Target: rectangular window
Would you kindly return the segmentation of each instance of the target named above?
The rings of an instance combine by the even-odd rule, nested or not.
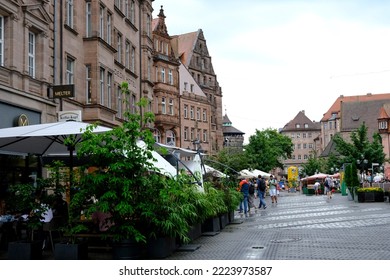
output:
[[[134,0],[131,0],[130,7],[130,22],[133,24],[135,24],[135,4]]]
[[[107,16],[107,26],[106,41],[110,46],[111,44],[111,23],[112,15],[108,13]]]
[[[67,57],[66,70],[66,83],[69,84],[73,84],[74,82],[74,66],[75,62],[73,58],[69,57]]]
[[[184,82],[184,91],[187,91],[188,83],[186,82]]]
[[[201,112],[200,108],[197,108],[196,114],[196,118],[198,121],[201,120],[201,113],[199,112]]]
[[[155,71],[156,69],[155,74],[155,82],[158,82],[158,75],[159,71],[158,73],[158,67],[155,67]]]
[[[130,68],[130,42],[128,41],[126,41],[125,46],[125,66],[126,68]]]
[[[131,48],[131,65],[130,69],[134,74],[135,72],[135,58],[136,56],[135,52],[136,54],[135,48],[133,45]]]
[[[125,17],[128,18],[129,16],[129,0],[125,0],[124,5],[125,5],[124,9]]]
[[[191,128],[190,135],[190,139],[191,141],[194,140],[194,135],[195,129],[193,128]]]
[[[110,108],[112,108],[112,76],[113,78],[112,73],[108,72],[107,77],[107,106]]]
[[[165,69],[163,68],[161,68],[161,82],[164,83],[165,83]]]
[[[188,118],[188,105],[184,105],[184,118]]]
[[[172,98],[170,98],[169,101],[169,113],[170,115],[174,115],[174,103]]]
[[[194,91],[194,84],[191,84],[190,87],[190,92],[193,93]]]
[[[117,36],[117,61],[121,63],[122,63],[122,36],[123,35],[119,34]]]
[[[35,78],[35,62],[36,64],[35,57],[36,40],[36,36],[33,32],[29,32],[28,51],[28,69],[29,75],[33,78]]]
[[[92,35],[92,21],[91,6],[91,2],[86,2],[86,37],[91,37]]]
[[[147,73],[147,78],[150,82],[151,78],[151,72],[152,64],[152,60],[149,56],[148,58]]]
[[[166,101],[165,97],[162,97],[161,101],[162,109],[162,114],[166,114]]]
[[[0,66],[4,66],[4,17],[0,16]]]
[[[188,127],[185,127],[184,130],[184,140],[188,140]]]
[[[100,104],[103,105],[104,105],[105,97],[104,80],[105,74],[105,70],[102,68],[100,68]]]
[[[69,27],[73,28],[73,24],[74,8],[73,0],[67,0],[66,7],[66,23]]]
[[[132,93],[131,100],[131,113],[134,114],[136,113],[136,96],[133,94]]]
[[[169,69],[168,78],[169,84],[172,85],[173,85],[173,74],[171,69]]]
[[[151,31],[150,33],[151,29],[151,17],[148,13],[147,18],[147,20],[146,25],[147,23],[146,31],[148,36],[150,37]]]
[[[207,142],[207,130],[203,130],[203,142]]]
[[[200,137],[201,133],[201,129],[197,129],[197,135],[196,139],[198,140],[202,139]]]
[[[387,121],[380,121],[378,124],[378,129],[382,130],[387,129],[388,126]]]
[[[91,103],[92,99],[92,90],[91,85],[92,87],[91,74],[91,65],[86,65],[86,102],[87,104]]]
[[[190,118],[193,119],[194,119],[194,108],[192,105],[190,108]]]
[[[115,0],[115,5],[120,11],[122,8],[122,0]]]
[[[207,120],[207,110],[205,109],[203,109],[203,121],[206,122]]]
[[[99,18],[99,33],[100,38],[104,38],[104,7],[100,7]]]
[[[118,118],[122,118],[122,93],[121,88],[119,85],[117,88],[117,116]]]

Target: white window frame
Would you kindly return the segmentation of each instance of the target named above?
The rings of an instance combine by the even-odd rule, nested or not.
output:
[[[132,24],[135,24],[135,1],[133,0],[131,0],[130,5],[130,17],[129,19]]]
[[[131,46],[131,65],[130,69],[134,74],[135,72],[135,65],[136,51],[134,46]]]
[[[91,6],[91,2],[86,2],[86,37],[91,37],[92,35],[92,15]]]
[[[162,67],[161,70],[161,82],[164,83],[165,83],[165,68]]]
[[[184,105],[184,111],[183,109],[184,113],[184,118],[188,118],[188,105]]]
[[[205,109],[203,109],[203,121],[206,122],[207,122],[207,110]]]
[[[193,128],[191,128],[190,133],[190,139],[191,141],[194,140],[194,135],[195,129]]]
[[[66,76],[65,78],[66,84],[74,84],[74,72],[75,60],[69,56],[68,56],[66,60]]]
[[[29,75],[33,78],[35,78],[36,66],[36,34],[30,31],[29,30],[28,43],[28,71]]]
[[[130,42],[126,40],[125,47],[125,67],[129,69],[130,69]]]
[[[134,114],[136,113],[136,96],[137,95],[133,94],[131,96],[131,113]]]
[[[190,106],[190,119],[194,119],[194,107],[192,106]]]
[[[119,32],[117,35],[117,61],[120,63],[122,63],[122,36]]]
[[[100,98],[99,103],[102,105],[104,105],[105,101],[105,86],[104,82],[105,74],[105,70],[104,68],[100,68],[99,75],[100,92]]]
[[[162,114],[166,114],[166,99],[167,98],[163,97],[161,99],[161,112]]]
[[[168,81],[170,85],[173,85],[173,73],[171,69],[169,69],[168,74]]]
[[[207,142],[207,131],[205,128],[203,131],[203,142]]]
[[[169,113],[170,115],[174,115],[174,102],[172,98],[169,98]]]
[[[188,140],[188,127],[184,127],[184,140]]]
[[[4,24],[4,17],[2,16],[0,16],[0,66],[4,66],[4,29],[5,31]]]
[[[111,44],[111,29],[112,15],[109,13],[107,13],[107,28],[106,37],[106,41],[110,46]]]
[[[117,117],[122,118],[122,91],[120,86],[118,86],[117,89]]]
[[[66,7],[66,23],[69,27],[73,28],[74,22],[73,18],[74,16],[74,5],[73,0],[67,0]]]
[[[110,108],[112,108],[112,88],[113,74],[110,72],[108,72],[107,75],[107,106]]]
[[[92,86],[91,69],[91,65],[86,65],[86,103],[89,104],[91,103],[92,99]]]
[[[99,28],[100,38],[104,38],[104,20],[105,8],[102,6],[100,6],[99,17]]]
[[[196,118],[199,122],[201,119],[201,114],[200,113],[201,109],[198,107],[196,111]]]

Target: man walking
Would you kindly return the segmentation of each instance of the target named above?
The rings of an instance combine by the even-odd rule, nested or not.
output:
[[[248,206],[249,192],[249,182],[245,179],[243,179],[240,183],[240,190],[243,194],[243,199],[240,204],[240,209],[241,211],[243,206],[243,210],[246,218],[247,217],[248,217]]]
[[[269,190],[271,198],[272,203],[277,203],[277,180],[272,176],[274,175],[270,175],[270,179],[268,183],[269,183]]]
[[[259,208],[260,210],[263,205],[263,209],[265,209],[267,208],[265,200],[266,184],[264,180],[261,175],[258,175],[257,184],[257,188],[259,200],[260,200],[259,204]]]

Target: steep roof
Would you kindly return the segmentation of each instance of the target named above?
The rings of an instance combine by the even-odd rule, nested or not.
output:
[[[200,30],[197,31],[183,34],[179,35],[172,36],[172,39],[177,48],[177,55],[181,60],[183,64],[188,68],[191,60],[191,56],[195,47],[195,46]]]
[[[320,122],[328,121],[335,113],[337,116],[337,118],[340,118],[341,103],[344,102],[361,102],[379,100],[390,100],[390,93],[385,93],[387,94],[368,94],[364,95],[346,96],[341,95],[341,96],[336,99],[336,100],[328,110],[323,116],[323,117]]]
[[[354,102],[341,102],[341,132],[349,132],[358,129],[363,122],[367,126],[368,132],[368,137],[371,138],[373,133],[378,131],[378,119],[382,114],[382,108],[387,107],[386,104],[390,102],[390,96],[389,99],[379,100],[374,100]]]
[[[232,126],[232,123],[228,117],[226,113],[223,117],[223,124],[222,128],[223,134],[233,134],[244,135],[245,133],[239,130]]]
[[[305,111],[299,111],[297,115],[289,122],[285,125],[281,131],[281,132],[292,131],[313,130],[321,130],[320,123],[311,121],[305,114]],[[296,126],[299,125],[299,127]]]

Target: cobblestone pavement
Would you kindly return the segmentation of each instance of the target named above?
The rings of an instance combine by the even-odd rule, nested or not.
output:
[[[177,251],[167,259],[186,260],[190,259],[197,260],[207,259],[228,260],[248,260],[252,259],[275,260],[390,260],[390,202],[360,203],[348,200],[347,196],[336,194],[329,200],[324,196],[309,196],[296,193],[281,192],[277,204],[271,204],[269,197],[266,198],[268,208],[259,210],[246,218],[236,212],[235,218],[237,222],[227,226],[214,236],[201,236],[192,243],[200,245],[199,249],[192,251]]]

